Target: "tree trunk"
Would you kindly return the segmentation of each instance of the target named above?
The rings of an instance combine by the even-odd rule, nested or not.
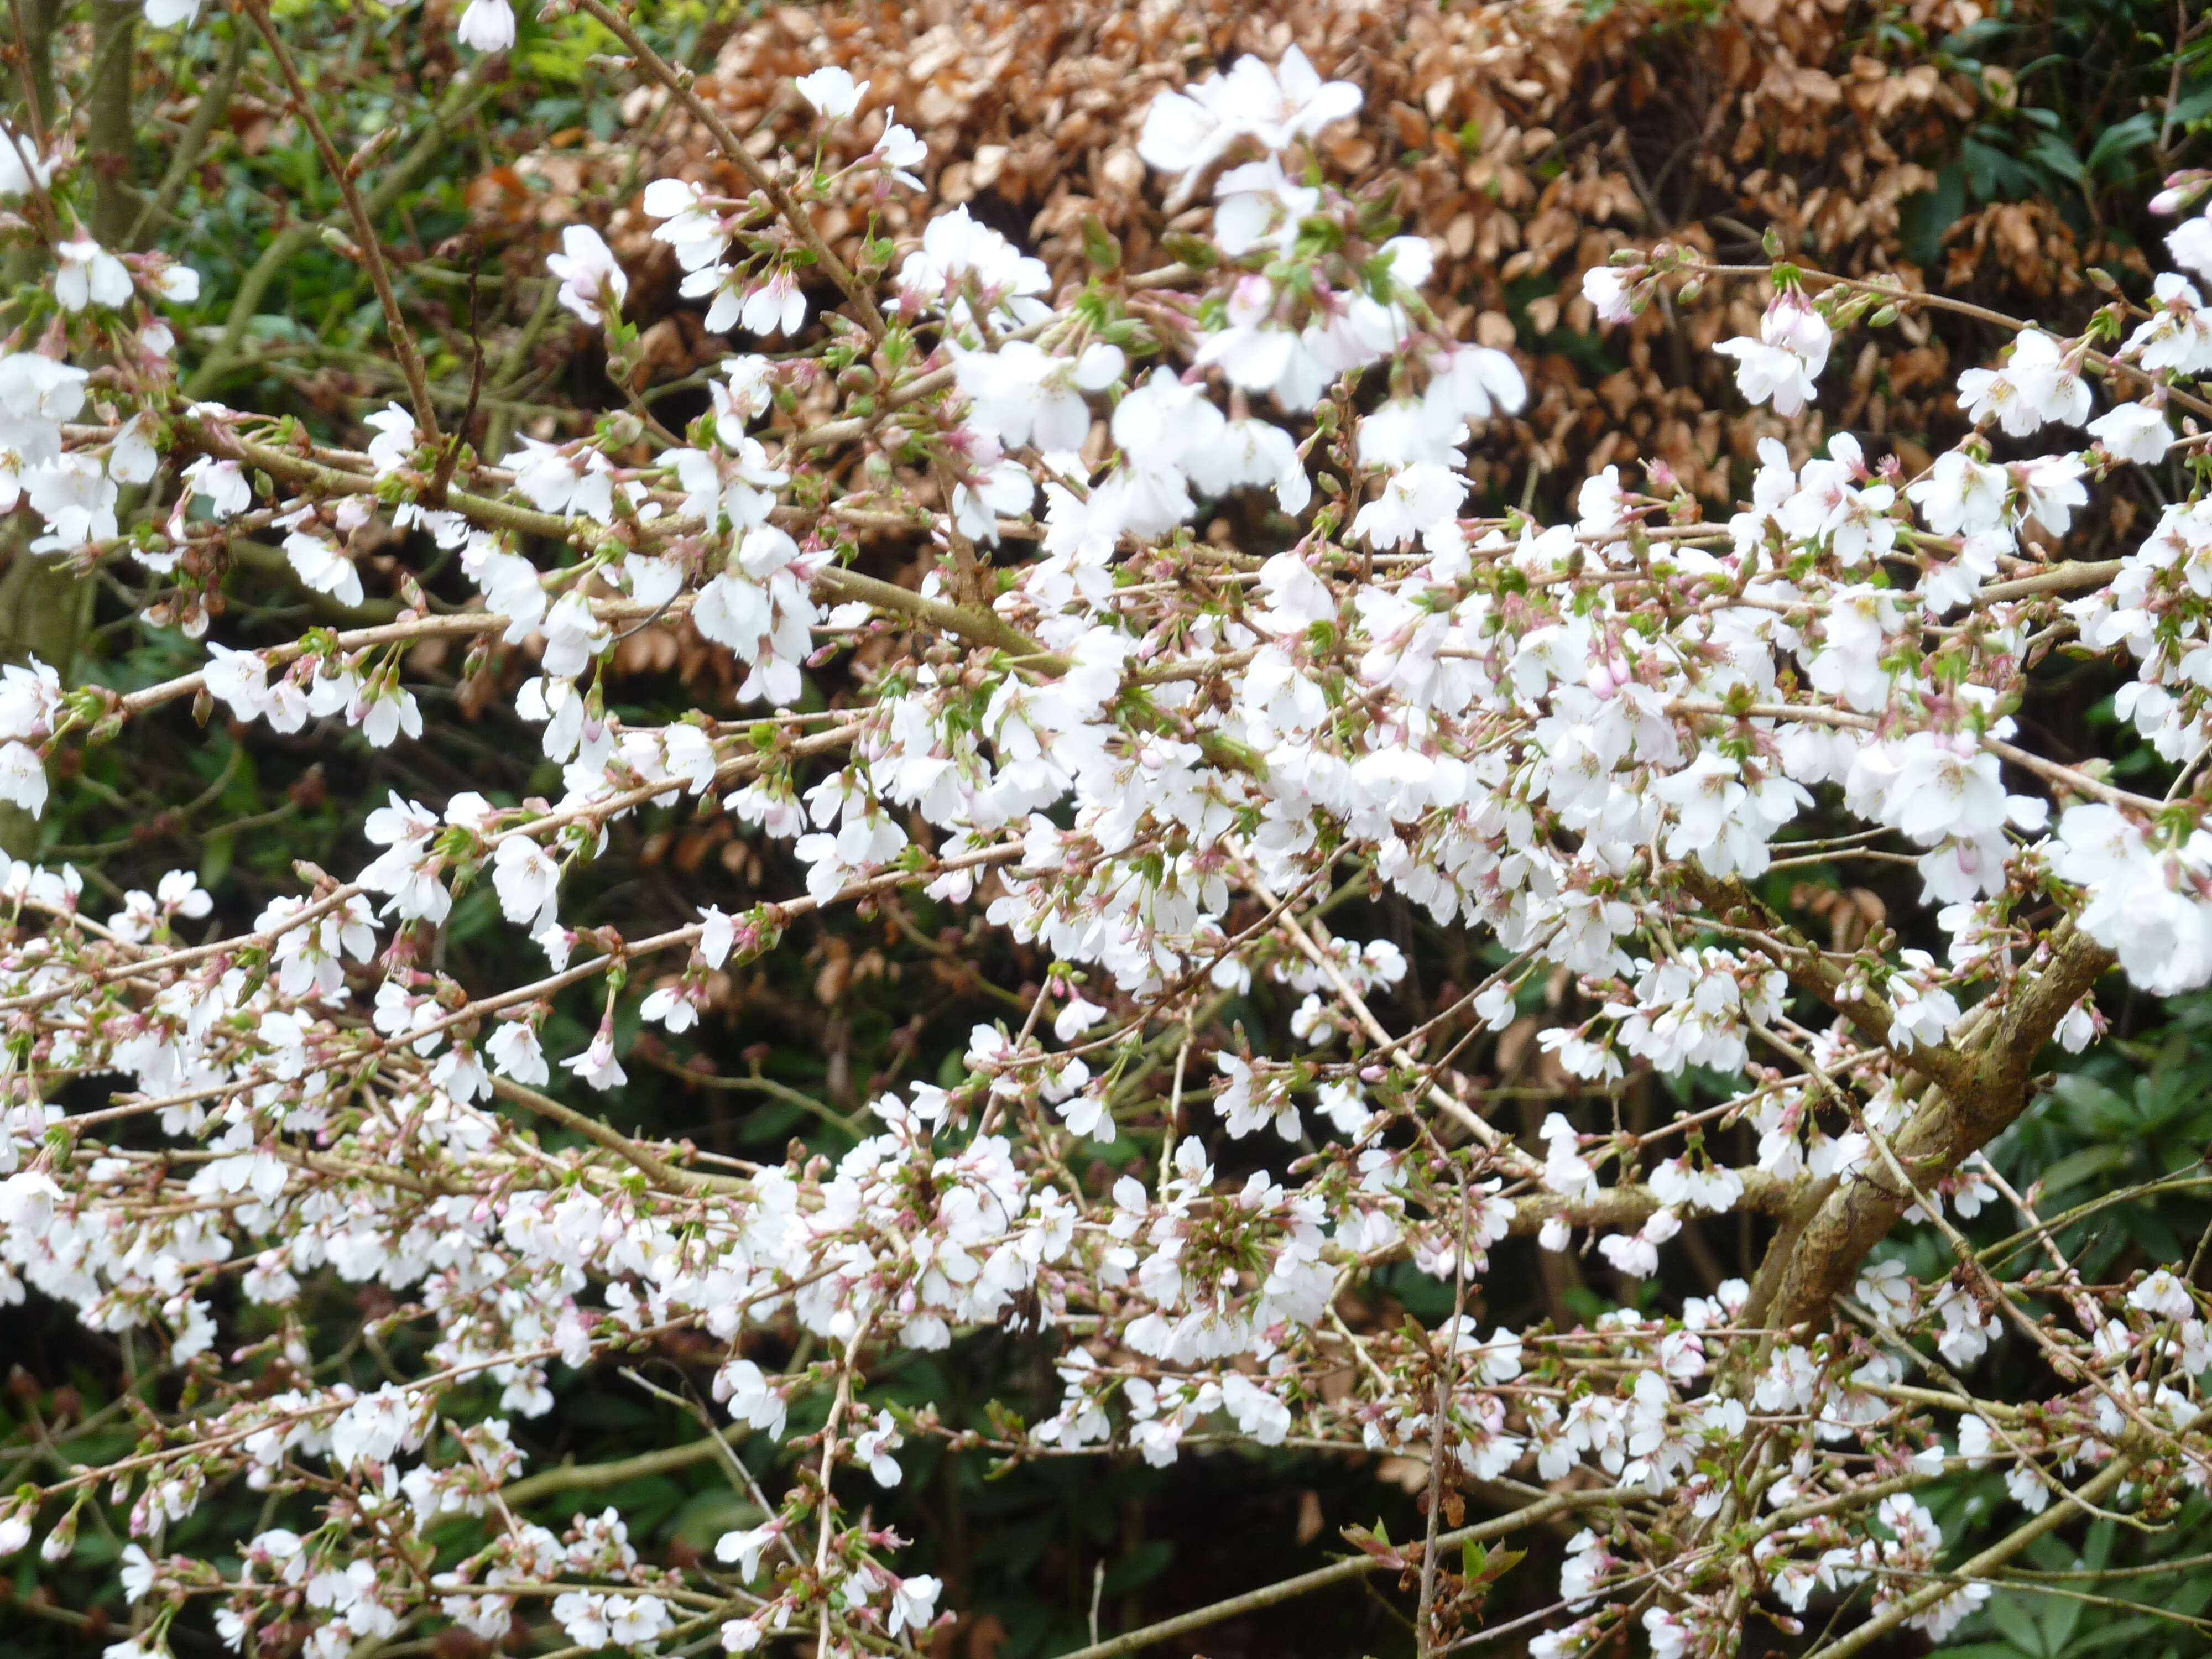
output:
[[[136,154],[133,94],[139,0],[93,0],[94,42],[88,94],[88,157],[94,178],[95,196],[91,234],[102,245],[114,249],[125,244],[138,215],[139,197],[135,185]]]

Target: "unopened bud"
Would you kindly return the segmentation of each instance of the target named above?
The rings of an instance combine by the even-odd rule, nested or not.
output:
[[[349,176],[357,178],[380,156],[397,139],[403,130],[399,123],[394,122],[380,130],[357,149],[349,161],[347,170]]]
[[[74,1553],[82,1504],[72,1509],[52,1530],[41,1546],[40,1555],[49,1564],[61,1562]]]
[[[1102,271],[1116,270],[1121,263],[1121,248],[1119,240],[1108,231],[1102,221],[1094,215],[1085,216],[1081,227],[1086,259],[1094,269]]]

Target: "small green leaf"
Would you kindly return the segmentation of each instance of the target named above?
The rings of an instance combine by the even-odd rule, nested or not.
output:
[[[1162,236],[1161,244],[1164,250],[1178,261],[1195,270],[1208,269],[1219,262],[1219,255],[1211,244],[1186,233],[1172,232]]]
[[[1993,1622],[2011,1646],[2031,1659],[2055,1659],[2045,1644],[2043,1630],[2026,1604],[2028,1597],[2004,1592],[1993,1598],[1987,1608]]]
[[[1085,216],[1082,222],[1081,229],[1086,259],[1096,270],[1107,271],[1117,269],[1121,264],[1122,252],[1120,242],[1096,216]]]
[[[2028,157],[2077,185],[2086,185],[2089,171],[2070,143],[2057,133],[2044,133],[2027,151]]]
[[[2091,148],[2086,164],[2090,173],[2107,173],[2109,176],[2121,176],[2111,165],[2155,141],[2159,126],[2152,113],[2146,110],[2105,129]]]
[[[1174,1553],[1174,1545],[1163,1538],[1146,1540],[1110,1565],[1103,1578],[1103,1595],[1115,1596],[1143,1585],[1158,1576],[1169,1565]]]
[[[200,886],[212,892],[223,880],[232,865],[235,851],[236,837],[233,835],[220,835],[210,838],[204,843],[197,878]]]
[[[2046,1200],[2108,1170],[2125,1164],[2132,1156],[2130,1149],[2125,1146],[2103,1145],[2083,1147],[2063,1158],[2045,1170],[2041,1177],[2043,1194]]]

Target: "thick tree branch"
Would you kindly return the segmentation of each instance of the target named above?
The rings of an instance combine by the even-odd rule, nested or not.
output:
[[[2047,966],[2016,979],[2009,1000],[1996,1012],[1959,1086],[1935,1090],[1893,1141],[1902,1164],[1923,1186],[1939,1182],[2011,1124],[2027,1103],[2027,1082],[2037,1057],[2065,1014],[2112,964],[2112,955],[2069,924],[2061,930]],[[1833,1299],[1851,1283],[1866,1255],[1892,1229],[1914,1199],[1882,1174],[1834,1181],[1779,1272],[1766,1317],[1778,1329],[1825,1319]]]
[[[1797,986],[1852,1023],[1875,1042],[1892,1048],[1906,1065],[1945,1087],[1962,1091],[1972,1086],[1973,1063],[1949,1044],[1893,1043],[1894,1012],[1888,1001],[1873,990],[1854,984],[1848,971],[1818,950],[1735,878],[1716,879],[1692,863],[1681,868],[1681,886],[1717,921],[1745,927],[1758,936],[1759,945]]]

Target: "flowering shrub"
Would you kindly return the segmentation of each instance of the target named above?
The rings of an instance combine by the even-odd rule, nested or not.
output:
[[[2105,1029],[2096,989],[2115,968],[2146,993],[2212,981],[2212,514],[2194,416],[2212,415],[2212,173],[2166,188],[2172,264],[2145,293],[2114,293],[2084,328],[1978,311],[2006,337],[1957,394],[1973,430],[1911,471],[1843,433],[1797,463],[1773,440],[1732,518],[1657,468],[1605,467],[1557,524],[1476,510],[1468,458],[1530,396],[1523,365],[1451,335],[1429,293],[1432,250],[1401,232],[1385,190],[1346,190],[1322,139],[1363,103],[1294,49],[1161,94],[1148,106],[1138,155],[1191,228],[1141,271],[1103,228],[1066,284],[963,205],[847,258],[823,238],[917,191],[927,146],[835,65],[794,79],[820,132],[866,122],[854,159],[757,151],[604,0],[576,7],[714,135],[745,189],[677,175],[639,182],[706,328],[731,337],[696,418],[676,430],[634,394],[593,429],[479,454],[434,396],[384,248],[285,34],[258,0],[240,1],[354,224],[409,394],[368,412],[360,450],[322,443],[295,418],[191,400],[166,311],[196,295],[192,269],[105,247],[82,227],[88,158],[63,128],[9,131],[8,231],[36,271],[1,360],[6,495],[26,551],[90,580],[127,570],[143,622],[176,628],[204,659],[190,672],[121,690],[33,659],[0,685],[0,795],[37,817],[133,723],[187,703],[272,743],[394,750],[451,716],[404,672],[440,643],[464,657],[459,696],[505,697],[557,773],[558,795],[395,789],[367,813],[367,851],[337,873],[306,865],[244,932],[214,928],[194,872],[104,903],[65,860],[9,865],[0,1299],[38,1297],[151,1360],[113,1455],[19,1464],[0,1548],[66,1562],[88,1525],[117,1534],[130,1630],[106,1659],[151,1659],[191,1620],[235,1648],[320,1659],[457,1632],[568,1652],[925,1646],[954,1613],[871,1496],[931,1443],[1012,1461],[1118,1455],[1158,1468],[1219,1443],[1366,1452],[1426,1471],[1426,1530],[1418,1540],[1364,1532],[1344,1566],[1398,1575],[1419,1646],[1441,1653],[1474,1626],[1514,1553],[1486,1543],[1569,1516],[1570,1544],[1522,1639],[1545,1659],[1631,1631],[1661,1656],[1732,1651],[1754,1615],[1841,1659],[1905,1626],[1941,1639],[1987,1601],[2001,1571],[2081,1512],[2124,1511],[2147,1526],[2203,1490],[2211,1339],[2188,1270],[2092,1283],[1984,1152],[2026,1109],[2051,1045],[2080,1053]],[[835,1163],[799,1146],[781,1163],[623,1132],[598,1109],[669,1034],[696,1026],[717,978],[762,958],[796,925],[925,896],[1050,964],[1005,1021],[975,1026],[938,1081],[882,1087]],[[690,1559],[647,1559],[618,1504],[557,1530],[520,1518],[518,1425],[547,1415],[563,1376],[682,1340],[712,1384],[714,1451],[756,1435],[797,1453],[779,1491],[732,1457],[750,1522]],[[1718,342],[1745,402],[1792,416],[1821,397],[1838,343],[1958,306],[1894,284],[1660,244],[1595,269],[1583,296],[1607,325],[1704,283],[1759,279],[1770,293],[1756,332]],[[797,879],[756,902],[697,904],[678,926],[584,923],[563,905],[624,819],[679,807],[781,849]],[[1652,1307],[1632,1300],[1571,1328],[1478,1320],[1494,1250],[1593,1253],[1631,1282],[1653,1279],[1686,1230],[1727,1213],[1765,1231],[1749,1277]],[[1581,1017],[1541,1032],[1561,1073],[1605,1088],[1633,1074],[1713,1085],[1648,1127],[1554,1110],[1518,1135],[1504,1106],[1454,1062],[1552,988]],[[869,1389],[901,1357],[983,1328],[1058,1334],[1057,1409],[960,1427]],[[742,714],[628,720],[609,695],[611,661],[640,629],[683,618],[730,662]],[[2052,754],[2019,717],[2055,657],[2078,656],[2124,681],[2115,707],[2154,758],[2121,785],[2111,767]],[[234,543],[267,534],[302,591],[357,609],[368,570],[398,592],[395,615],[228,643],[221,581]],[[1414,1025],[1383,1018],[1411,968],[1393,939],[1340,934],[1327,920],[1347,892],[1396,895],[1487,964]],[[546,264],[546,292],[605,339],[611,382],[632,385],[629,274],[594,229],[572,225]],[[1812,938],[1771,878],[1811,862],[1905,867],[1921,913]],[[484,890],[543,965],[495,983],[447,953],[457,905]],[[2064,544],[2143,469],[2181,482],[2123,556],[2069,558]],[[2008,1512],[1970,1555],[1923,1500],[1948,1479],[2001,1472]],[[1358,1321],[1346,1299],[1409,1271],[1443,1297],[1429,1322]],[[387,1310],[343,1345],[310,1316],[319,1282],[379,1287]],[[1223,1011],[1267,985],[1298,999],[1285,1046],[1255,1043]],[[927,550],[912,587],[856,565],[864,536],[897,530]],[[2007,1206],[2052,1263],[1979,1249],[1960,1230]],[[2046,1370],[2033,1393],[1977,1391],[1993,1345],[2027,1349]],[[471,0],[455,26],[465,47],[514,44],[507,0]],[[234,1537],[196,1524],[222,1494],[264,1494],[263,1522]],[[537,670],[507,695],[494,653],[526,649]],[[587,1002],[588,1033],[555,1042],[556,1005]],[[800,1334],[787,1364],[761,1364],[765,1331]],[[1463,1487],[1514,1499],[1466,1523]],[[1755,1157],[1732,1164],[1723,1132],[1747,1125]]]

